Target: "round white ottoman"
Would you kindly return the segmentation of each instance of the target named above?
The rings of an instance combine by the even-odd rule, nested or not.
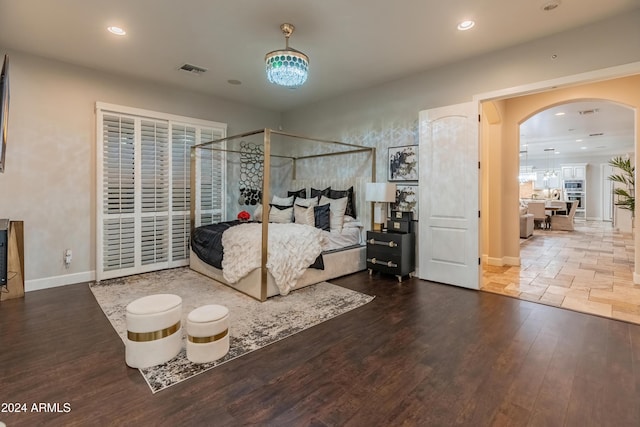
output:
[[[215,361],[226,355],[229,350],[229,323],[228,318],[229,311],[226,306],[218,305],[204,305],[193,310],[188,314],[186,327],[187,333],[186,353],[188,358],[191,362],[198,363],[203,363]]]
[[[157,294],[140,298],[127,305],[126,312],[127,338],[125,343],[126,365],[135,368],[145,368],[166,362],[175,357],[180,351],[182,347],[182,329],[181,325],[182,311],[182,300],[179,296],[171,294]]]

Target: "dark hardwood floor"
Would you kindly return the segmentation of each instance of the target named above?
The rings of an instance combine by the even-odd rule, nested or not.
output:
[[[99,307],[86,283],[27,293],[25,298],[0,302],[0,400],[5,411],[8,403],[26,403],[26,413],[0,412],[0,420],[10,427],[22,425],[194,425],[235,426],[252,424],[275,426],[446,426],[453,425],[556,426],[640,426],[640,326],[492,294],[410,279],[398,284],[394,277],[372,276],[362,272],[332,282],[376,296],[372,303],[152,395],[140,373],[124,364],[124,346]],[[33,403],[50,403],[69,404],[70,412],[31,412]]]

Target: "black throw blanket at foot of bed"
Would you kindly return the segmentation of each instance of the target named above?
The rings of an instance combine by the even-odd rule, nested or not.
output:
[[[231,227],[245,223],[247,222],[236,220],[202,226],[198,227],[193,231],[191,238],[191,247],[194,253],[203,261],[219,269],[222,269],[223,252],[222,237],[223,233]],[[310,267],[316,269],[325,270],[321,253]]]

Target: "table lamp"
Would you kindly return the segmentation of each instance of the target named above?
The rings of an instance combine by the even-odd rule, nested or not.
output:
[[[396,184],[372,182],[374,183],[366,183],[365,194],[366,201],[372,202],[374,203],[373,216],[373,231],[382,231],[382,226],[385,220],[386,203],[396,201]]]

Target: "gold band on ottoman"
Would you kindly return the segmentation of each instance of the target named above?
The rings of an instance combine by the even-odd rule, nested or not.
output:
[[[191,342],[198,344],[210,343],[211,342],[217,341],[225,337],[228,333],[228,328],[223,331],[215,335],[206,337],[196,337],[189,335],[188,336],[188,340]]]
[[[150,332],[135,332],[127,331],[127,336],[130,341],[141,342],[145,342],[152,341],[164,338],[169,336],[177,332],[180,328],[181,323],[179,320],[177,323],[171,326],[161,330]]]

